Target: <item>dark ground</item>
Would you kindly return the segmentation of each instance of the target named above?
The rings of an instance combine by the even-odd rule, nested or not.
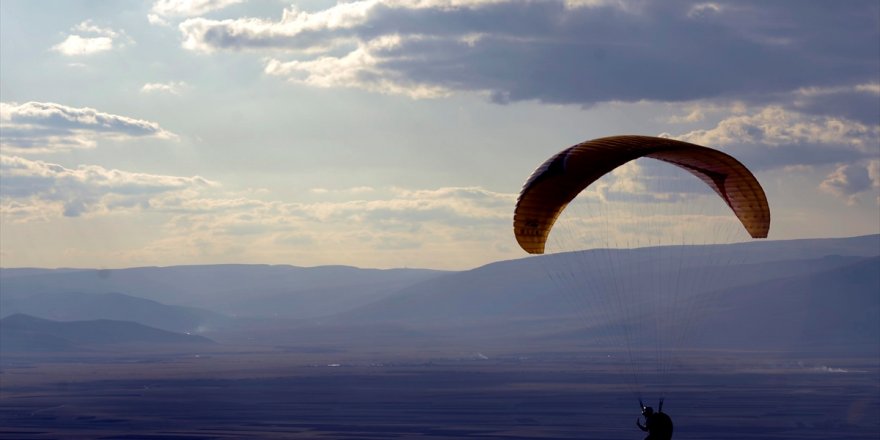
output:
[[[204,355],[156,355],[125,358],[101,356],[31,359],[4,356],[0,378],[0,439],[229,439],[233,438],[386,439],[422,438],[445,439],[478,438],[497,439],[644,439],[635,425],[638,409],[632,384],[619,374],[620,366],[589,355],[491,355],[428,354],[379,363],[380,354],[350,356],[337,353],[224,353]],[[706,358],[665,377],[666,410],[674,419],[677,439],[880,439],[880,381],[876,360],[839,360],[832,370],[824,362],[754,355],[729,354]],[[657,391],[645,386],[645,397],[655,406]]]

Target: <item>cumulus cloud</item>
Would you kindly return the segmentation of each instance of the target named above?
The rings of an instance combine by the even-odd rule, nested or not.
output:
[[[811,117],[789,111],[777,106],[770,106],[750,114],[733,116],[722,121],[714,128],[706,130],[697,130],[682,136],[682,139],[698,143],[725,146],[738,143],[761,144],[773,146],[796,143],[818,143],[848,146],[857,149],[865,150],[876,145],[880,131],[877,127],[870,127],[864,124],[831,117]]]
[[[82,37],[78,35],[69,35],[64,41],[52,47],[52,49],[63,54],[68,56],[85,55],[106,51],[113,49],[113,40],[108,37]]]
[[[880,188],[880,160],[871,160],[865,163],[847,164],[839,166],[821,182],[820,187],[825,192],[836,195],[845,199],[851,204],[857,204],[861,194],[869,192],[873,190],[875,196],[880,196],[877,192]],[[877,201],[880,202],[880,197],[877,197]]]
[[[839,167],[824,180],[821,185],[822,189],[835,194],[840,195],[847,196],[867,190],[871,187],[871,181],[867,168],[863,166],[849,165],[843,165]]]
[[[164,93],[176,95],[180,94],[188,85],[182,81],[170,81],[172,82],[160,83],[147,83],[142,86],[141,91],[143,93]]]
[[[880,188],[880,126],[876,122],[869,124],[840,117],[816,115],[787,109],[780,106],[768,106],[761,108],[736,109],[711,128],[692,131],[675,137],[678,139],[725,150],[756,171],[781,168],[789,171],[808,172],[812,170],[833,169],[818,186],[821,191],[844,198],[849,204],[857,204],[862,195]],[[805,96],[821,96],[839,93],[842,89],[802,89],[795,93]],[[868,93],[874,92],[868,87]]]
[[[719,14],[722,10],[722,6],[716,3],[698,3],[690,7],[687,13],[687,17],[692,18],[698,18],[705,17],[710,15]]]
[[[281,20],[246,18],[219,20],[192,18],[180,24],[185,48],[199,51],[254,50],[284,53],[268,57],[266,72],[318,87],[356,87],[417,97],[443,96],[449,91],[479,92],[501,103],[523,100],[586,105],[611,101],[637,102],[643,100],[677,102],[735,97],[754,102],[805,88],[849,87],[876,82],[879,41],[875,18],[879,12],[875,1],[848,3],[846,8],[758,1],[668,2],[590,1],[546,2],[438,0],[365,0],[342,3],[311,13],[291,7],[283,11]],[[324,80],[319,77],[336,67],[345,72]],[[413,92],[414,85],[430,92]]]
[[[52,47],[53,50],[67,56],[71,56],[88,55],[111,50],[116,46],[121,45],[120,40],[126,38],[122,32],[111,29],[98,26],[89,20],[86,20],[73,27],[71,31],[76,33],[68,35],[65,40]]]
[[[376,47],[390,48],[399,43],[399,39],[394,36],[371,41],[368,45],[359,48],[342,57],[322,57],[314,60],[282,62],[272,58],[265,67],[265,74],[284,77],[291,81],[322,88],[341,87],[353,87],[383,93],[408,95],[414,98],[435,98],[452,94],[449,89],[405,78],[398,78],[395,72],[389,72],[382,69],[376,57],[371,54]]]
[[[88,107],[77,108],[55,103],[39,102],[28,102],[20,104],[12,102],[2,102],[0,106],[0,144],[9,152],[28,152],[33,153],[95,147],[99,138],[124,139],[143,137],[154,137],[162,139],[173,139],[177,136],[162,128],[154,122],[102,112]]]
[[[91,165],[68,168],[57,164],[4,155],[0,157],[0,168],[4,177],[1,192],[5,215],[14,219],[29,220],[34,216],[47,217],[60,214],[66,217],[75,217],[92,213],[106,213],[114,210],[135,208],[148,209],[157,198],[213,186],[217,184],[200,177],[182,177],[128,172]]]
[[[216,20],[201,18],[195,18],[184,21],[179,27],[184,36],[184,47],[191,50],[210,52],[217,49],[254,49],[269,48],[306,50],[311,49],[323,50],[334,47],[341,41],[351,41],[352,35],[346,31],[366,22],[369,11],[380,2],[373,0],[347,3],[340,3],[328,9],[314,13],[304,12],[293,6],[284,10],[280,22],[255,18]],[[334,36],[335,31],[344,32]]]
[[[754,109],[743,114],[735,114],[721,120],[714,128],[695,130],[676,137],[681,140],[724,149],[755,169],[763,169],[796,165],[815,165],[853,162],[878,156],[877,147],[880,143],[880,126],[874,124],[870,125],[837,117],[811,115],[789,110],[779,106],[769,106],[764,108]]]
[[[245,0],[156,0],[153,4],[148,19],[151,24],[160,25],[168,25],[167,18],[191,17],[198,16],[236,4],[242,3]]]

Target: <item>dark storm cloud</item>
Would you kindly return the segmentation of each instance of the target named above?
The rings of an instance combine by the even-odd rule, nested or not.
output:
[[[539,100],[543,102],[587,105],[609,101],[683,101],[723,98],[760,102],[770,95],[810,87],[826,87],[877,83],[880,70],[880,33],[877,26],[880,7],[876,1],[824,2],[617,2],[596,6],[573,7],[557,1],[478,3],[462,7],[433,6],[442,2],[397,1],[393,2],[361,1],[311,14],[288,10],[280,22],[250,20],[191,20],[180,25],[190,48],[208,50],[234,48],[319,49],[354,40],[367,49],[372,61],[369,72],[348,76],[361,82],[333,84],[365,87],[365,83],[387,81],[463,91],[486,92],[497,101]],[[370,45],[374,40],[392,35],[400,38],[397,45]],[[315,61],[315,55],[292,56],[296,62]],[[365,69],[362,64],[345,68]]]
[[[794,108],[805,113],[820,115],[824,114],[835,115],[866,124],[877,124],[880,120],[880,92],[871,90],[865,87],[803,96],[795,96]]]
[[[461,32],[485,32],[487,36],[470,45],[452,40],[408,40],[385,55],[380,66],[410,78],[455,89],[488,90],[498,97],[513,100],[537,99],[544,102],[586,104],[607,101],[681,101],[728,96],[760,98],[762,94],[799,88],[876,81],[878,69],[877,3],[870,4],[858,11],[854,4],[811,7],[800,3],[786,8],[778,3],[751,4],[740,2],[719,6],[719,11],[704,17],[688,17],[689,4],[656,2],[633,14],[610,7],[567,10],[559,3],[500,5],[487,9],[499,11],[495,14],[474,9],[454,16],[432,10],[411,13],[432,16],[415,22],[442,23],[427,26],[430,35],[440,35],[433,30],[444,25],[442,18],[455,19]],[[413,25],[395,31],[409,32]],[[486,14],[498,21],[485,19]]]

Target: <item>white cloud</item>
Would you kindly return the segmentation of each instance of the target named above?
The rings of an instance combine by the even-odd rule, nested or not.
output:
[[[71,29],[75,34],[68,35],[64,41],[52,47],[53,50],[67,56],[71,56],[88,55],[111,50],[118,44],[120,37],[124,37],[124,34],[109,28],[104,28],[96,25],[88,19],[75,26]]]
[[[755,171],[776,169],[790,173],[806,174],[833,167],[833,171],[822,180],[818,187],[823,192],[841,197],[851,204],[856,204],[868,193],[880,187],[880,125],[871,125],[839,117],[813,115],[785,109],[780,106],[769,106],[738,113],[734,112],[711,128],[691,131],[675,138],[682,140],[725,150]],[[839,93],[839,90],[819,89],[804,89],[796,92],[800,96]],[[846,87],[849,92],[855,87]]]
[[[334,46],[339,43],[309,39],[298,43],[297,38],[303,33],[348,29],[364,23],[370,10],[381,2],[373,0],[346,3],[340,3],[328,9],[313,13],[302,11],[294,6],[284,10],[279,22],[254,18],[215,20],[200,18],[189,19],[181,23],[179,27],[184,36],[183,47],[192,50],[210,52],[217,48],[226,47],[239,49],[246,48],[265,48],[272,47],[290,49],[308,49],[317,46],[321,50]],[[335,36],[331,40],[341,39],[347,41],[350,37],[342,36]]]
[[[683,140],[705,145],[723,146],[733,144],[761,144],[773,146],[805,142],[847,146],[863,150],[867,150],[875,146],[880,138],[880,128],[868,126],[857,122],[831,117],[810,116],[786,110],[778,106],[769,106],[751,114],[733,116],[722,121],[714,128],[705,130],[696,130],[678,137]]]
[[[694,5],[689,9],[687,13],[687,17],[692,18],[698,18],[716,14],[722,12],[722,6],[718,4],[714,3],[699,3]]]
[[[105,36],[111,38],[115,38],[121,34],[113,29],[101,27],[95,24],[91,20],[87,20],[80,23],[72,28],[73,31]]]
[[[69,35],[64,41],[54,46],[53,49],[54,50],[68,56],[87,55],[110,50],[113,48],[113,40],[109,37],[99,37],[85,38],[78,35]]]
[[[638,1],[628,0],[565,0],[565,6],[568,8],[592,8],[612,6],[625,11],[630,11],[638,8]]]
[[[141,91],[143,93],[166,93],[176,95],[180,94],[188,85],[182,81],[170,81],[172,82],[160,83],[147,83],[142,86]]]
[[[130,251],[131,261],[168,263],[169,254],[186,261],[213,261],[228,254],[238,261],[308,261],[312,264],[329,264],[382,265],[451,266],[467,267],[487,261],[486,254],[513,240],[509,231],[510,211],[516,195],[496,193],[479,188],[440,188],[427,190],[351,188],[336,194],[350,198],[336,202],[302,203],[260,200],[246,194],[225,190],[218,184],[197,176],[183,177],[128,172],[89,165],[70,168],[46,162],[2,156],[4,181],[0,201],[4,221],[9,225],[31,224],[35,221],[57,222],[79,216],[94,220],[111,215],[117,224],[135,224],[147,215],[162,220],[161,226],[151,229],[149,244]],[[461,256],[461,248],[474,249],[466,257]]]
[[[400,43],[398,36],[390,36],[371,41],[368,45],[363,45],[341,57],[328,56],[308,61],[296,61],[284,62],[274,59],[269,60],[265,68],[265,74],[284,77],[290,81],[323,88],[340,87],[354,87],[381,93],[406,95],[414,98],[434,98],[447,96],[452,92],[443,87],[420,83],[403,78],[396,78],[394,72],[388,72],[381,69],[373,52],[389,49]]]
[[[450,266],[450,255],[456,254],[454,265],[468,265],[486,261],[483,254],[494,243],[512,241],[508,228],[511,207],[516,195],[496,193],[479,188],[441,188],[429,190],[413,190],[393,188],[376,195],[376,190],[368,192],[370,200],[363,200],[358,190],[350,194],[353,199],[339,202],[299,203],[258,202],[244,210],[208,211],[179,216],[168,227],[168,235],[162,246],[170,248],[179,247],[182,240],[193,250],[198,245],[212,247],[214,252],[233,248],[241,235],[247,235],[250,244],[245,252],[266,252],[292,259],[304,258],[317,264],[364,264],[363,261],[376,261],[379,256],[390,265]],[[465,257],[459,256],[462,248],[474,249]]]
[[[841,165],[823,181],[821,185],[822,189],[838,195],[847,196],[860,192],[870,188],[871,184],[867,168],[862,166],[848,165]]]
[[[217,184],[198,176],[182,177],[129,172],[92,165],[83,165],[76,168],[69,168],[56,164],[13,156],[1,155],[0,168],[4,177],[2,191],[4,215],[15,220],[27,221],[33,219],[25,216],[51,217],[52,213],[69,217],[131,209],[147,209],[159,198],[210,187]]]
[[[0,102],[0,144],[9,152],[26,152],[35,153],[82,148],[94,148],[99,138],[128,139],[140,137],[154,137],[162,139],[176,139],[176,135],[160,127],[157,123],[125,116],[110,114],[86,107],[78,108],[55,103],[37,102],[27,102],[23,104]]]
[[[245,0],[156,0],[153,5],[149,16],[152,24],[159,24],[163,17],[189,17],[198,16],[236,4],[242,3]]]
[[[159,15],[150,13],[152,14],[147,15],[148,22],[152,25],[159,26],[170,26],[170,23]]]
[[[861,195],[873,191],[876,200],[880,203],[880,195],[877,191],[880,187],[880,160],[871,160],[866,163],[840,165],[820,183],[820,189],[828,193],[836,195],[843,198],[850,204],[857,204]]]
[[[390,197],[380,197],[374,194],[375,190],[365,192],[352,190],[351,195],[359,196],[369,192],[373,197],[369,200],[362,199],[337,202],[328,202],[287,205],[288,209],[299,217],[319,222],[350,222],[373,225],[375,227],[403,227],[407,229],[417,229],[424,223],[461,224],[477,222],[493,222],[509,220],[509,211],[515,198],[514,194],[499,194],[479,188],[466,188],[450,187],[431,190],[410,190],[399,188],[392,188]]]
[[[865,83],[852,86],[817,87],[805,87],[797,89],[794,93],[795,97],[811,97],[827,95],[831,95],[851,92],[868,94],[873,95],[880,95],[880,83]]]
[[[687,123],[698,122],[704,120],[706,116],[704,110],[698,106],[692,108],[688,114],[680,116],[674,115],[667,118],[667,121],[671,123]]]
[[[320,194],[324,195],[329,194],[344,194],[349,195],[366,194],[375,192],[377,190],[373,187],[367,186],[359,186],[350,188],[340,189],[314,188],[308,190],[315,194]]]
[[[856,85],[855,89],[856,91],[868,93],[875,95],[880,95],[880,83],[868,83],[864,84]]]

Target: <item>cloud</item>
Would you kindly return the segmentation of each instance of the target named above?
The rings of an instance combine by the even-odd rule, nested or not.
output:
[[[678,139],[725,150],[755,171],[781,168],[789,172],[809,172],[833,167],[833,171],[817,186],[823,192],[841,197],[851,204],[857,204],[864,194],[874,191],[875,197],[880,203],[880,194],[875,194],[880,185],[880,128],[876,122],[869,124],[834,116],[823,116],[786,109],[780,106],[769,106],[761,108],[737,108],[711,128],[692,131],[676,137]],[[801,89],[795,93],[804,96],[829,96],[854,88]],[[871,87],[861,87],[868,93],[875,93]]]
[[[72,168],[48,162],[4,155],[0,157],[0,169],[4,177],[0,196],[4,218],[14,222],[21,222],[69,217],[130,214],[135,215],[147,211],[168,216],[166,227],[173,237],[198,236],[206,240],[233,241],[244,235],[274,242],[312,242],[342,239],[341,234],[368,247],[383,248],[390,243],[417,242],[450,242],[455,236],[468,235],[479,236],[477,232],[489,228],[508,231],[497,226],[510,223],[510,209],[516,195],[496,193],[479,188],[442,188],[431,190],[384,189],[379,195],[375,189],[355,188],[338,193],[351,198],[335,202],[295,203],[263,200],[246,194],[224,191],[220,184],[198,176],[186,177],[139,173],[110,169],[95,165],[82,165]],[[428,234],[432,237],[426,240],[421,234]]]
[[[501,194],[478,188],[460,187],[451,187],[432,190],[410,190],[395,188],[391,190],[391,197],[382,198],[364,199],[341,202],[327,202],[311,204],[292,205],[288,208],[300,217],[319,222],[351,222],[367,224],[380,229],[386,228],[412,230],[418,229],[425,223],[434,223],[468,225],[509,221],[509,209],[516,197],[512,194]]]
[[[198,51],[235,50],[272,51],[265,72],[317,87],[355,87],[422,98],[442,96],[450,91],[483,93],[498,102],[533,100],[550,103],[589,105],[612,101],[635,102],[643,100],[673,102],[736,99],[757,103],[804,88],[850,87],[876,82],[880,44],[875,18],[879,12],[875,1],[854,2],[837,8],[816,4],[753,1],[667,2],[592,1],[571,2],[364,0],[344,3],[310,13],[290,6],[277,21],[253,18],[219,20],[192,18],[180,23],[185,48]],[[320,77],[341,68],[342,72],[324,80]]]
[[[214,261],[225,256],[240,261],[308,261],[312,264],[367,264],[433,266],[450,267],[449,258],[456,254],[454,265],[465,267],[486,262],[485,254],[512,240],[509,227],[514,194],[500,194],[480,188],[443,188],[416,190],[396,188],[344,191],[337,195],[349,195],[347,200],[312,203],[285,202],[256,198],[253,192],[244,193],[226,190],[217,183],[197,176],[187,177],[135,173],[89,165],[70,168],[56,164],[17,157],[2,156],[3,185],[0,197],[4,224],[13,227],[43,221],[60,225],[78,216],[94,220],[111,216],[116,224],[141,226],[140,222],[148,216],[154,220],[141,245],[126,257],[131,261],[168,263],[169,254],[186,261]],[[461,248],[472,248],[475,252],[460,256]]]
[[[856,162],[868,158],[878,157],[877,147],[880,143],[880,127],[875,124],[869,125],[859,122],[831,116],[817,116],[784,109],[779,106],[770,106],[751,110],[743,114],[735,114],[723,119],[714,128],[695,130],[676,137],[678,139],[712,147],[724,149],[751,167],[758,170],[796,165],[815,165]]]
[[[796,90],[787,96],[772,97],[781,102],[788,102],[793,110],[805,113],[819,115],[834,115],[874,126],[880,119],[880,83],[874,82],[853,85],[826,87],[809,87]]]
[[[4,155],[0,157],[0,166],[3,176],[2,196],[5,216],[25,221],[35,216],[46,218],[58,215],[73,217],[94,213],[105,213],[133,208],[148,209],[157,198],[210,187],[217,184],[200,177],[182,177],[129,172],[106,168],[95,165],[84,165],[71,169],[57,164]]]
[[[119,139],[127,139],[143,137],[153,137],[163,139],[175,139],[176,135],[160,127],[157,123],[125,116],[110,114],[86,107],[78,108],[55,103],[37,102],[20,103],[0,103],[0,143],[9,152],[19,152],[40,153],[44,152],[95,147],[98,139],[104,138]]]
[[[691,108],[689,112],[685,115],[673,115],[668,117],[667,121],[674,124],[681,123],[687,123],[698,122],[704,120],[706,116],[703,109],[699,105]]]
[[[165,83],[147,83],[142,86],[141,91],[143,93],[166,93],[174,95],[180,94],[182,90],[188,86],[184,81],[172,81]]]
[[[309,61],[298,61],[282,62],[275,59],[270,59],[265,68],[265,74],[284,77],[291,81],[322,88],[341,87],[359,88],[382,93],[407,95],[414,98],[434,98],[450,95],[451,91],[444,88],[403,78],[395,78],[395,73],[385,71],[379,67],[377,59],[371,53],[376,46],[392,47],[400,41],[395,37],[372,40],[368,45],[355,50],[340,58],[332,57],[323,57]]]
[[[690,7],[687,13],[687,17],[692,19],[705,17],[722,13],[722,6],[716,3],[699,3]]]
[[[332,35],[332,31],[343,31],[365,23],[368,12],[379,3],[374,0],[338,4],[328,9],[314,13],[304,12],[293,6],[283,11],[281,20],[277,22],[255,18],[216,20],[201,18],[189,19],[181,23],[179,27],[184,36],[184,47],[191,50],[210,52],[217,49],[244,49],[255,48],[306,49],[315,48],[321,50],[334,47],[340,43],[334,40],[352,41],[352,35]]]
[[[880,186],[880,160],[870,160],[865,163],[840,165],[820,183],[820,189],[828,193],[833,194],[846,199],[849,204],[857,204],[860,195],[869,192],[873,190],[879,204],[880,202],[880,193],[876,193]]]
[[[327,195],[330,194],[345,194],[347,195],[372,193],[376,191],[376,188],[369,186],[357,186],[359,187],[354,187],[342,189],[314,188],[311,188],[309,191],[315,194]]]
[[[319,190],[314,193],[332,196],[339,200],[309,203],[267,200],[265,191],[229,191],[218,183],[198,176],[185,177],[130,172],[91,165],[69,166],[2,155],[0,162],[4,183],[0,196],[0,209],[5,225],[26,225],[41,221],[60,227],[77,216],[95,220],[107,216],[122,227],[143,228],[142,219],[150,217],[150,226],[137,248],[119,258],[139,264],[169,264],[169,254],[182,262],[205,261],[306,261],[310,264],[336,264],[441,267],[469,267],[502,258],[511,258],[517,248],[509,227],[516,194],[495,192],[479,187],[446,187],[426,189],[390,188],[351,188],[339,190]],[[676,237],[728,222],[735,231],[741,229],[718,197],[707,191],[707,197],[725,210],[721,215],[708,210],[692,214],[665,207],[645,211],[643,201],[655,206],[663,205],[647,199],[622,199],[618,196],[634,188],[641,196],[649,191],[626,180],[637,174],[650,174],[635,165],[618,173],[600,193],[606,198],[595,196],[586,205],[586,216],[574,202],[567,211],[576,214],[560,220],[560,230],[589,231],[612,227],[607,238],[618,243],[633,243],[649,234]],[[613,222],[594,216],[597,212],[612,216]],[[608,203],[608,209],[595,210],[596,203]],[[106,258],[106,254],[96,254],[95,258]]]
[[[692,131],[680,138],[697,143],[723,146],[743,143],[776,146],[795,143],[817,143],[841,145],[863,150],[868,149],[876,144],[877,137],[880,132],[876,127],[872,127],[859,123],[831,117],[812,117],[789,111],[777,106],[770,106],[750,114],[733,116],[723,120],[712,129]]]
[[[85,55],[111,50],[113,47],[113,42],[112,38],[106,37],[101,37],[85,38],[78,35],[69,35],[64,41],[52,47],[52,49],[63,54],[68,56]]]
[[[156,0],[151,8],[151,13],[147,15],[150,23],[156,25],[168,25],[167,18],[191,17],[203,15],[210,12],[228,7],[237,4],[241,3],[245,0]]]
[[[483,259],[477,251],[482,252],[493,243],[506,243],[513,239],[509,234],[510,212],[515,196],[472,187],[449,187],[436,189],[416,190],[397,188],[375,189],[367,193],[348,192],[352,199],[334,202],[304,203],[256,202],[245,210],[233,209],[221,212],[209,207],[214,203],[203,204],[204,210],[178,216],[174,224],[169,226],[167,246],[179,240],[220,248],[232,248],[240,235],[245,233],[253,246],[270,252],[332,264],[361,264],[365,261],[375,261],[379,254],[393,265],[432,265],[426,262],[436,258],[436,264],[449,265],[445,258],[463,248],[474,248],[473,256],[455,258],[458,264],[475,264]],[[368,201],[362,195],[370,195]]]
[[[53,50],[67,56],[72,56],[89,55],[101,52],[112,50],[115,45],[120,45],[119,40],[124,34],[109,28],[103,28],[96,25],[89,20],[85,20],[74,27],[70,30],[77,33],[69,35],[65,40],[52,47]]]

